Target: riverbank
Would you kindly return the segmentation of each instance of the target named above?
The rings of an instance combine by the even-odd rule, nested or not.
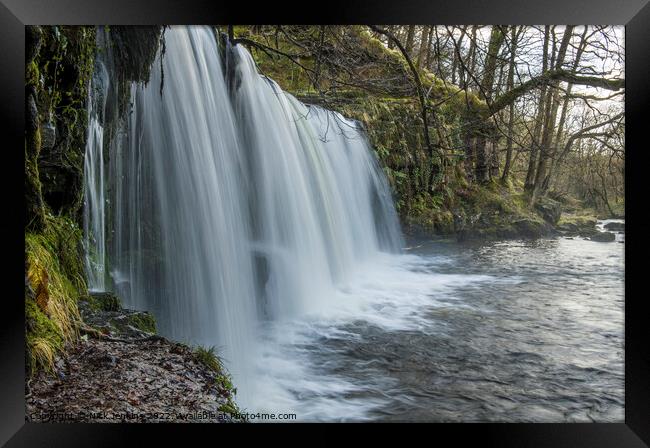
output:
[[[496,182],[483,185],[469,185],[457,188],[452,195],[439,201],[432,195],[423,196],[406,212],[401,214],[402,228],[408,236],[416,238],[453,238],[459,241],[490,241],[514,239],[534,239],[552,236],[581,237],[598,241],[615,241],[613,234],[598,229],[597,224],[599,219],[613,218],[609,216],[599,216],[596,211],[571,198],[554,199],[549,197],[540,198],[534,206],[530,206],[528,195],[521,186]]]
[[[150,313],[123,309],[118,298],[111,293],[91,294],[79,303],[80,314],[84,322],[80,328],[81,337],[56,358],[53,371],[42,370],[28,380],[26,395],[26,417],[29,422],[235,422],[240,420],[234,398],[236,392],[220,361],[211,350],[195,348],[163,338],[155,333],[155,321]]]

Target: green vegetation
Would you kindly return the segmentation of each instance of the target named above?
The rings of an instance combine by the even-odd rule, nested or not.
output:
[[[196,361],[205,366],[215,374],[215,384],[226,396],[227,402],[219,407],[219,411],[230,414],[240,414],[241,412],[233,400],[237,390],[232,383],[232,379],[223,366],[222,362],[215,353],[214,347],[207,348],[199,346],[194,349],[194,354]]]
[[[46,215],[45,228],[41,233],[27,233],[25,239],[26,290],[25,295],[27,352],[29,370],[32,374],[39,368],[52,369],[55,355],[63,349],[64,344],[75,340],[78,335],[79,312],[77,306],[77,299],[87,292],[81,262],[81,231],[69,218]]]
[[[79,312],[76,301],[83,298],[98,307],[114,309],[120,303],[111,303],[88,297],[83,264],[82,233],[80,229],[83,192],[83,162],[86,144],[88,91],[95,64],[97,29],[93,26],[27,26],[26,31],[26,56],[25,79],[26,94],[25,193],[26,203],[25,264],[26,284],[25,295],[28,368],[32,374],[40,368],[52,370],[56,355],[78,337]],[[116,49],[116,60],[124,73],[119,84],[124,92],[132,80],[146,82],[158,47],[161,27],[114,27],[112,44]],[[138,314],[130,324],[145,331],[155,332],[155,322],[150,315]]]
[[[150,313],[142,312],[137,312],[139,313],[130,314],[128,319],[129,325],[147,333],[155,334],[157,332],[155,318]]]
[[[35,58],[27,62],[26,84],[30,101],[34,101],[35,111],[28,111],[31,127],[27,136],[27,152],[29,162],[26,167],[27,183],[34,186],[29,189],[41,197],[34,202],[56,214],[64,214],[77,218],[82,200],[83,162],[86,134],[88,84],[94,71],[95,39],[95,27],[57,26],[51,27],[30,27]]]
[[[90,309],[96,311],[119,311],[122,307],[120,298],[116,295],[110,292],[104,292],[100,293],[91,293],[86,296],[80,299],[87,302]]]

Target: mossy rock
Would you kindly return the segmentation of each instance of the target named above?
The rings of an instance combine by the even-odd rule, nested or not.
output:
[[[588,215],[584,215],[568,214],[561,217],[557,224],[556,229],[565,235],[573,235],[590,236],[599,231],[596,228],[597,220],[594,216]]]
[[[625,223],[613,222],[611,222],[604,225],[604,228],[611,231],[625,231]]]
[[[521,219],[512,223],[512,224],[517,230],[520,235],[527,238],[538,238],[550,232],[550,227],[546,222],[530,219]]]
[[[122,309],[122,304],[120,298],[111,292],[91,292],[87,295],[81,299],[79,299],[87,302],[91,308],[97,311],[118,311]]]
[[[540,213],[544,220],[554,225],[558,223],[561,217],[562,213],[562,207],[561,203],[552,199],[548,198],[541,198],[535,205],[536,210]]]
[[[127,319],[129,325],[137,329],[145,332],[154,334],[157,332],[155,319],[151,313],[147,312],[136,312],[129,315]]]

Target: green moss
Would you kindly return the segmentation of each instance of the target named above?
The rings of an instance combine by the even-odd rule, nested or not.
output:
[[[31,86],[38,86],[39,82],[40,74],[37,64],[33,60],[27,65],[26,74],[26,85]]]
[[[85,280],[85,271],[83,263],[83,248],[82,243],[83,235],[82,231],[72,218],[65,216],[55,216],[51,214],[46,214],[46,226],[40,234],[31,234],[27,237],[32,241],[36,241],[55,258],[60,271],[70,283],[76,291],[77,297],[85,292],[87,288]]]
[[[78,338],[77,328],[80,318],[77,303],[78,296],[87,292],[83,276],[83,267],[80,262],[81,240],[81,232],[69,218],[46,215],[44,227],[41,232],[25,234],[25,265],[27,282],[25,296],[26,318],[25,324],[26,338],[27,362],[29,370],[32,374],[40,368],[53,370],[55,356],[63,350],[64,344]]]
[[[240,411],[238,407],[230,400],[228,402],[222,405],[218,408],[218,411],[232,415],[240,414]]]
[[[139,312],[128,316],[129,325],[133,326],[133,327],[145,332],[154,334],[157,332],[155,319],[151,313],[145,312]]]
[[[589,214],[589,212],[585,210],[584,214],[577,213],[563,214],[560,218],[558,222],[558,226],[562,227],[563,226],[576,226],[577,228],[586,227],[591,227],[595,226],[597,222],[597,218],[593,215]]]
[[[83,156],[85,147],[88,86],[94,70],[95,42],[95,27],[79,26],[47,26],[39,28],[39,38],[42,43],[35,58],[26,65],[26,84],[32,89],[37,109],[37,117],[29,118],[37,123],[49,123],[56,128],[56,143],[54,148],[42,148],[38,144],[38,151],[34,150],[35,136],[27,135],[29,155],[35,157],[32,163],[39,163],[38,170],[31,170],[33,174],[37,174],[40,182],[40,194],[45,205],[56,214],[65,214],[76,217],[81,207],[82,201]],[[37,194],[33,188],[26,194],[31,195]]]
[[[110,292],[103,292],[99,293],[90,293],[82,298],[81,299],[88,303],[89,307],[93,310],[98,311],[118,311],[122,308],[122,304],[120,298],[114,294]]]

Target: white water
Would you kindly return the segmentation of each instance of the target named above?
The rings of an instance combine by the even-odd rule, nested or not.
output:
[[[160,54],[153,65],[149,84],[132,86],[132,106],[126,123],[110,152],[111,214],[110,261],[114,287],[127,306],[154,311],[163,335],[192,343],[215,347],[226,362],[238,389],[238,402],[249,408],[272,403],[273,396],[265,387],[264,345],[263,334],[265,327],[336,308],[343,286],[355,277],[360,266],[403,246],[387,183],[357,125],[337,114],[301,103],[259,74],[249,53],[239,46],[226,49],[227,67],[223,67],[215,36],[208,27],[173,27],[165,33],[164,86],[161,93]]]
[[[88,288],[92,291],[105,291],[105,265],[106,259],[105,214],[104,149],[104,131],[99,114],[103,114],[105,107],[105,93],[108,89],[109,77],[104,65],[98,61],[95,71],[95,75],[90,87],[88,117],[87,141],[85,150],[84,163],[84,237],[86,250],[85,263],[87,275]]]

